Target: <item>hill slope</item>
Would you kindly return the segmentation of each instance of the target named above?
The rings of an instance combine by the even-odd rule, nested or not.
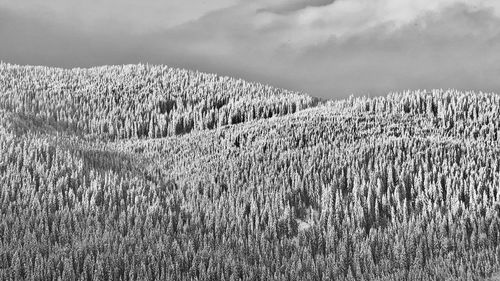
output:
[[[462,93],[454,91],[408,92],[372,99],[359,98],[321,103],[305,95],[233,79],[163,67],[132,66],[66,70],[40,67],[22,67],[2,64],[0,68],[0,240],[0,279],[38,277],[45,279],[191,279],[298,280],[431,279],[484,278],[499,270],[500,261],[500,97],[494,94]]]

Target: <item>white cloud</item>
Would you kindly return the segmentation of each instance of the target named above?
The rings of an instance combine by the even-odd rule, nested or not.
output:
[[[385,31],[389,33],[416,22],[421,18],[431,14],[438,14],[442,11],[457,5],[462,5],[472,10],[491,9],[495,14],[500,14],[500,1],[495,0],[375,0],[336,0],[333,4],[319,7],[306,6],[302,9],[286,14],[276,14],[270,13],[257,15],[254,20],[254,24],[261,32],[274,31],[276,36],[282,45],[287,45],[299,50],[305,47],[321,44],[333,37],[340,39],[346,39],[357,36],[369,30],[382,27]],[[278,26],[282,28],[273,28]]]

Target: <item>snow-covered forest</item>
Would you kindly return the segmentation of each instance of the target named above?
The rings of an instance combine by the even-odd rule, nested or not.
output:
[[[323,101],[304,94],[231,78],[162,66],[132,65],[69,70],[45,67],[18,66],[2,63],[0,67],[0,280],[404,280],[481,280],[500,270],[500,96],[496,94],[439,90],[392,93],[384,97]]]

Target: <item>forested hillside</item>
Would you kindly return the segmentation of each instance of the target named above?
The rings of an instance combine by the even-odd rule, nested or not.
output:
[[[436,90],[398,93],[376,98],[351,98],[346,100],[322,102],[303,94],[224,77],[165,67],[136,65],[67,70],[43,67],[28,67],[0,64],[0,280],[408,280],[480,280],[500,271],[500,95],[493,94]]]

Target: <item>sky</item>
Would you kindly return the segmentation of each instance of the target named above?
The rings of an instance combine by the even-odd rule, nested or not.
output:
[[[0,0],[0,60],[15,64],[44,65],[68,68],[137,63],[161,64],[240,78],[307,93],[313,96],[336,99],[350,96],[376,96],[402,90],[446,88],[500,93],[500,0],[239,0],[21,0]]]

